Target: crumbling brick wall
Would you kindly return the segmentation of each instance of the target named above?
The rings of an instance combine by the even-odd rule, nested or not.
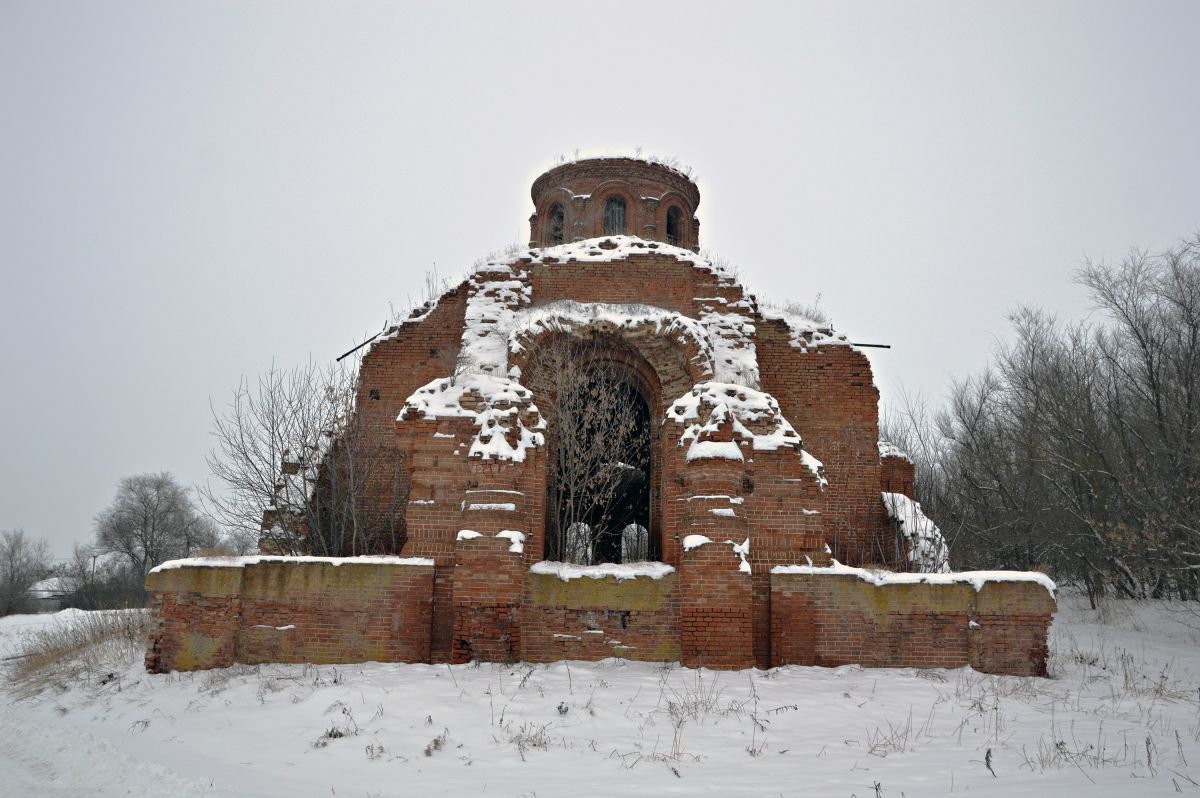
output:
[[[885,492],[897,493],[911,498],[915,498],[914,484],[915,480],[915,465],[905,457],[892,455],[881,457],[881,490]]]
[[[527,574],[527,588],[522,614],[522,659],[533,662],[547,662],[565,659],[596,660],[611,657],[649,661],[674,661],[680,659],[680,597],[677,573],[669,573],[659,578],[644,576],[626,579],[610,576],[598,578],[584,576],[563,581],[555,574]]]
[[[854,663],[872,667],[958,668],[968,665],[982,672],[1035,676],[1046,675],[1047,635],[1056,602],[1044,585],[1030,581],[997,581],[984,583],[978,590],[966,580],[948,584],[911,583],[875,585],[851,574],[773,573],[771,577],[772,665],[811,665],[834,666]]]
[[[815,345],[805,350],[792,346],[785,323],[768,320],[757,326],[756,338],[763,388],[777,399],[784,414],[801,434],[805,448],[823,463],[828,483],[823,514],[823,533],[836,558],[846,564],[885,563],[892,559],[891,532],[881,503],[880,459],[878,449],[878,391],[875,386],[869,361],[861,351],[845,345]]]
[[[148,667],[210,667],[235,661],[296,661],[301,658],[423,657],[433,662],[621,656],[724,667],[860,662],[890,666],[969,662],[983,669],[1035,672],[1044,655],[1047,607],[1016,586],[965,593],[959,587],[874,589],[772,574],[777,565],[887,563],[898,556],[880,493],[889,490],[912,496],[912,464],[878,452],[878,391],[866,356],[838,335],[765,315],[734,277],[690,254],[698,244],[698,188],[673,169],[629,159],[604,159],[562,165],[534,182],[531,242],[549,244],[548,211],[563,205],[566,241],[603,235],[603,205],[610,195],[626,199],[626,232],[644,240],[594,240],[582,246],[499,258],[372,344],[361,362],[354,423],[366,432],[360,449],[399,466],[371,473],[364,519],[372,532],[366,549],[430,559],[404,588],[373,579],[304,568],[246,570],[236,579],[194,576],[198,589],[156,575],[152,588],[158,629]],[[663,577],[561,579],[529,569],[544,557],[551,428],[542,423],[537,406],[549,407],[548,384],[531,365],[532,352],[557,335],[593,336],[609,342],[603,356],[628,368],[651,413],[649,486],[651,550],[675,571]],[[748,442],[744,420],[709,406],[705,435],[726,454],[687,459],[682,420],[665,415],[696,384],[721,392],[760,389],[779,403],[756,405],[763,416],[786,419],[803,438],[803,448],[823,462],[826,482],[803,459],[794,435],[779,447]],[[407,398],[424,385],[456,386],[460,377],[485,375],[505,382],[526,428],[540,433],[512,459],[472,457],[472,447],[505,426],[477,411],[491,399],[460,390],[462,405],[401,414]],[[394,641],[383,627],[359,627],[348,612],[385,613],[394,601],[407,630]],[[563,321],[572,301],[629,306],[628,324],[588,308]],[[666,214],[673,206],[682,212],[682,249],[666,246]],[[543,313],[541,326],[506,327],[524,311]],[[523,551],[494,536],[506,529],[524,534]],[[685,551],[683,540],[699,533],[714,542]],[[749,573],[724,541],[740,545]]]
[[[430,608],[433,586],[433,564],[426,562],[299,561],[286,558],[253,558],[241,565],[192,564],[151,573],[147,580],[153,623],[145,667],[152,672],[180,671],[269,662],[331,663],[373,661],[421,662],[430,660]]]

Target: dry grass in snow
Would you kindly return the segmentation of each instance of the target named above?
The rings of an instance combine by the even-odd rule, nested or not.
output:
[[[13,682],[0,701],[0,771],[13,795],[348,796],[460,795],[539,796],[577,795],[920,796],[942,795],[1043,796],[1200,795],[1200,633],[1179,620],[1200,620],[1172,605],[1110,602],[1099,613],[1066,596],[1052,632],[1052,679],[986,676],[972,671],[790,668],[730,673],[618,661],[540,665],[436,665],[259,666],[188,674],[148,675],[141,670],[141,644],[130,645],[141,616],[27,616],[0,620],[0,657],[25,652],[36,656],[7,661]]]

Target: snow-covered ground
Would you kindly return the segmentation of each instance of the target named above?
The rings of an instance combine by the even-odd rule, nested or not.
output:
[[[1164,605],[1109,602],[1102,613],[1067,595],[1052,631],[1052,679],[990,677],[967,670],[936,671],[802,668],[719,673],[618,661],[543,665],[428,665],[266,666],[187,674],[147,675],[138,661],[125,661],[105,683],[54,685],[32,697],[0,696],[0,795],[347,796],[472,795],[504,796],[641,795],[800,796],[1123,796],[1200,794],[1200,637]],[[17,652],[23,635],[79,616],[72,612],[0,619],[0,658]]]

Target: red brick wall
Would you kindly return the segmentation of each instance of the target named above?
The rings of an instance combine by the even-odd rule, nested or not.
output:
[[[453,575],[453,602],[454,626],[451,662],[459,663],[477,660],[507,662],[517,661],[521,650],[520,614],[525,572],[522,553],[511,551],[512,541],[482,534],[477,538],[456,541],[456,559]]]
[[[600,578],[582,577],[564,581],[553,575],[529,574],[524,605],[521,610],[522,640],[521,659],[532,662],[547,662],[565,659],[596,660],[611,657],[648,661],[677,661],[680,657],[680,599],[677,574],[668,574],[659,579],[644,576],[619,581],[614,577]]]
[[[211,569],[196,570],[184,589],[161,590],[162,580],[153,575],[149,581],[151,624],[145,667],[149,672],[161,672],[228,667],[236,662],[236,641],[240,615],[240,573],[230,573],[233,569]]]
[[[983,672],[1044,676],[1054,600],[1041,584],[1026,581],[988,582],[978,592],[970,583],[872,585],[852,575],[775,573],[746,574],[729,543],[712,542],[682,553],[679,570],[657,579],[576,578],[565,582],[553,575],[531,574],[508,540],[488,536],[457,542],[450,598],[454,662],[622,658],[652,661],[680,661],[689,667],[742,668],[753,666],[763,655],[754,614],[765,582],[769,606],[769,666],[858,664],[874,667],[971,667]],[[242,567],[189,566],[150,575],[153,625],[145,666],[151,671],[190,670],[269,662],[432,661],[434,569],[431,565],[267,561]]]
[[[851,575],[813,574],[771,574],[772,666],[791,664],[833,666],[855,663],[871,667],[955,668],[968,665],[982,672],[1022,675],[1046,675],[1047,633],[1056,604],[1046,589],[1035,582],[998,582],[985,584],[978,592],[967,582],[947,585],[903,584],[876,586]]]
[[[453,658],[455,613],[454,606],[457,534],[464,529],[492,535],[506,528],[526,534],[524,564],[542,559],[545,505],[545,458],[539,450],[529,450],[523,463],[469,458],[466,454],[477,430],[468,418],[428,420],[411,419],[395,425],[399,448],[406,453],[405,468],[412,486],[407,509],[408,538],[403,555],[433,558],[437,572],[434,590],[432,653],[434,662],[449,662]],[[472,504],[513,504],[513,511],[471,510]]]
[[[822,519],[823,533],[836,558],[845,564],[886,563],[895,557],[880,497],[881,488],[878,443],[878,394],[868,359],[861,352],[843,344],[810,347],[807,352],[791,346],[786,325],[776,321],[765,321],[757,326],[756,338],[763,389],[776,397],[784,414],[802,436],[804,448],[824,463],[828,485]]]
[[[238,567],[187,566],[151,574],[146,584],[152,595],[153,628],[146,668],[158,672],[272,662],[328,663],[374,661],[424,662],[430,659],[430,603],[433,586],[433,566],[412,564],[303,562],[270,560]]]
[[[680,246],[694,250],[698,248],[699,222],[694,216],[701,197],[696,184],[682,174],[668,168],[629,158],[587,159],[562,165],[543,174],[532,184],[531,195],[536,209],[530,220],[530,246],[550,245],[549,216],[553,204],[561,204],[564,211],[564,242],[603,235],[603,217],[605,205],[610,196],[621,196],[626,202],[626,233],[647,239],[666,241],[666,217],[670,206],[679,207],[682,225]]]
[[[751,574],[740,570],[740,561],[729,544],[713,542],[683,552],[680,571],[681,615],[681,661],[685,666],[724,669],[748,668],[754,665]]]
[[[423,321],[401,325],[387,340],[374,343],[363,358],[360,367],[356,398],[358,422],[363,428],[362,458],[369,462],[367,477],[370,484],[367,521],[372,533],[365,547],[353,550],[346,548],[334,554],[399,553],[406,539],[405,507],[410,486],[405,469],[399,459],[404,453],[395,446],[395,421],[406,400],[417,388],[452,372],[459,351],[467,293],[463,285],[440,297],[436,306]]]
[[[910,498],[914,498],[915,465],[904,457],[888,456],[881,459],[881,490],[885,492],[900,493]]]

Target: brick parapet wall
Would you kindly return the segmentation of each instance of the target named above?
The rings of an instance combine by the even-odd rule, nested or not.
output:
[[[267,561],[234,566],[189,565],[153,573],[148,577],[153,623],[146,667],[155,672],[225,667],[235,663],[292,662],[326,663],[371,661],[418,662],[430,660],[430,611],[434,574],[432,565],[345,561],[336,565],[329,562]]]
[[[970,583],[873,585],[851,574],[770,574],[771,607],[771,665],[810,665],[835,666],[854,663],[870,667],[956,668],[968,665],[982,672],[1035,676],[1046,674],[1047,636],[1056,601],[1040,583],[1025,581],[998,581],[985,583],[978,591]]]
[[[640,576],[630,579],[579,577],[564,581],[555,575],[530,573],[527,577],[527,590],[521,617],[521,659],[532,662],[548,662],[566,659],[595,660],[611,657],[658,662],[680,660],[680,601],[678,573],[669,573],[659,578]]]
[[[990,580],[977,591],[969,582],[874,585],[853,575],[746,572],[729,544],[713,542],[684,551],[678,571],[656,578],[579,577],[565,581],[554,575],[530,573],[506,538],[481,537],[456,542],[456,566],[447,570],[454,634],[453,660],[532,661],[618,657],[717,668],[791,664],[833,666],[855,663],[871,667],[972,667],[981,672],[1044,676],[1047,656],[1047,632],[1056,606],[1053,598],[1039,582]],[[431,608],[435,569],[431,565],[268,561],[239,567],[187,566],[152,574],[148,581],[152,602],[152,629],[145,667],[154,673],[272,662],[434,661]],[[755,608],[770,602],[769,648],[763,648]]]
[[[236,662],[236,647],[241,611],[241,568],[195,568],[182,573],[172,571],[151,574],[147,581],[147,588],[150,593],[151,624],[145,666],[151,672],[182,671],[227,667]]]

